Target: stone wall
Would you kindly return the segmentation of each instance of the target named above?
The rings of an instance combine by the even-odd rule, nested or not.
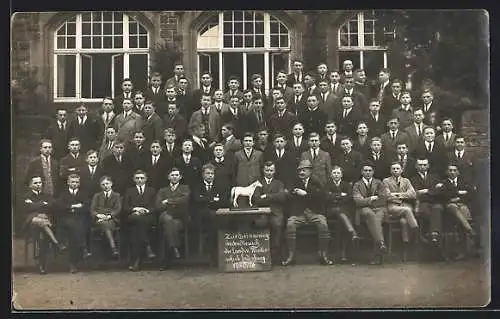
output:
[[[465,111],[462,117],[462,134],[465,136],[467,144],[467,148],[472,150],[476,154],[478,158],[490,158],[490,144],[489,131],[490,123],[488,110],[471,110],[469,111]]]
[[[180,46],[182,41],[182,37],[181,33],[179,29],[179,12],[171,11],[165,11],[160,14],[160,37],[169,43],[178,45]]]

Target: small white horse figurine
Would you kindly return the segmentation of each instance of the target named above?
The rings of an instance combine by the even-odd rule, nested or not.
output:
[[[256,181],[254,182],[248,186],[244,187],[240,186],[232,187],[231,192],[231,196],[233,203],[234,208],[235,207],[239,207],[238,206],[237,200],[239,196],[249,197],[249,204],[251,207],[253,206],[252,201],[252,197],[257,187],[263,187],[263,185],[259,182],[261,181]]]

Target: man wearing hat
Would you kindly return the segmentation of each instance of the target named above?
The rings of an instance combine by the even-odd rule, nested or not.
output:
[[[312,163],[308,160],[301,160],[298,166],[298,178],[293,182],[290,193],[290,208],[291,206],[290,216],[287,221],[286,233],[288,250],[289,250],[288,258],[281,264],[285,266],[295,263],[296,231],[297,227],[309,224],[317,225],[319,242],[319,260],[321,264],[328,265],[334,264],[328,257],[328,249],[330,236],[326,218],[324,214],[324,205],[325,195],[322,189],[322,185],[316,178],[312,177]]]

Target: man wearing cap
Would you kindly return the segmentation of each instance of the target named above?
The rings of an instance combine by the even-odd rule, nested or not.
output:
[[[328,256],[328,249],[330,236],[326,218],[323,213],[325,196],[321,184],[316,178],[312,177],[312,163],[308,160],[301,160],[298,166],[298,178],[293,182],[290,193],[290,208],[291,206],[290,216],[287,221],[286,233],[288,250],[289,251],[288,258],[281,264],[285,266],[295,263],[296,232],[298,226],[312,224],[316,225],[318,230],[319,248],[318,254],[320,263],[326,265],[332,265],[333,263]]]

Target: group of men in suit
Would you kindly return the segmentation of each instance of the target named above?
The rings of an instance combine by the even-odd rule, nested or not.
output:
[[[421,214],[431,216],[430,242],[438,243],[441,230],[436,215],[442,210],[434,200],[434,187],[440,183],[451,189],[450,163],[454,163],[463,183],[455,188],[474,184],[474,165],[469,151],[464,151],[465,139],[455,134],[452,120],[443,117],[438,125],[427,116],[436,109],[431,91],[422,91],[422,105],[412,106],[410,93],[403,91],[401,80],[390,80],[390,70],[382,69],[379,74],[380,87],[374,89],[366,86],[364,70],[352,70],[352,63],[344,63],[345,70],[328,72],[326,64],[317,66],[317,74],[303,73],[302,62],[296,60],[291,75],[279,70],[276,75],[276,85],[268,97],[262,85],[262,75],[251,75],[251,88],[241,91],[239,78],[230,77],[227,92],[214,88],[209,72],[202,73],[200,89],[192,90],[181,63],[176,65],[175,75],[162,86],[161,74],[153,73],[150,86],[144,92],[134,91],[131,79],[123,79],[123,93],[113,99],[105,96],[99,117],[90,116],[85,105],[78,106],[71,121],[65,109],[58,109],[55,120],[46,131],[40,145],[40,157],[31,162],[27,171],[26,185],[38,184],[38,177],[43,180],[43,193],[60,203],[54,206],[58,214],[85,215],[62,225],[79,225],[77,231],[70,231],[71,270],[76,272],[78,256],[89,257],[90,252],[80,230],[95,227],[105,235],[113,256],[119,255],[114,236],[118,224],[131,229],[132,257],[131,270],[139,269],[142,253],[154,258],[147,231],[156,220],[161,236],[159,255],[164,269],[169,256],[179,257],[179,232],[192,214],[213,223],[213,209],[229,204],[229,186],[246,186],[259,179],[264,186],[258,194],[261,204],[274,207],[270,224],[273,231],[274,260],[280,259],[281,227],[286,226],[288,255],[283,264],[294,263],[295,227],[314,222],[318,227],[320,262],[331,264],[326,248],[329,237],[326,214],[330,212],[342,220],[351,238],[358,238],[350,216],[355,211],[355,226],[364,220],[382,252],[386,250],[380,223],[387,214],[401,218],[403,241],[408,242],[407,226],[412,229],[418,228],[415,217],[416,208],[431,207]],[[446,206],[470,234],[469,215],[465,213],[465,202],[456,201]],[[316,206],[319,195],[323,197],[321,209]],[[426,165],[423,181],[417,178]],[[274,179],[282,184],[267,187]],[[427,171],[435,177],[426,180]],[[297,180],[292,173],[298,169]],[[322,188],[333,190],[324,194]],[[291,201],[283,200],[291,195]]]

